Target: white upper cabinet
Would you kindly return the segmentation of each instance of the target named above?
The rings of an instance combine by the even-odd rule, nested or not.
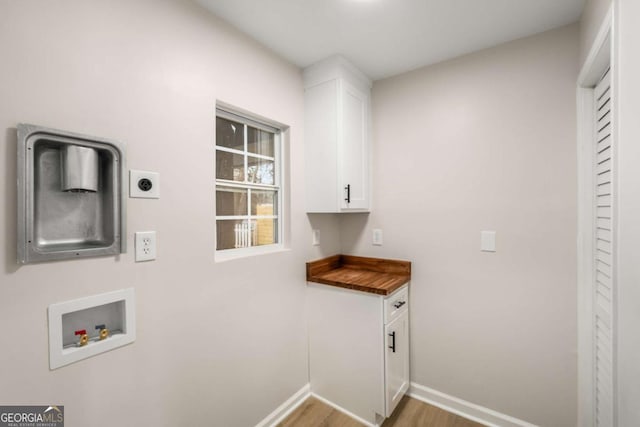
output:
[[[371,80],[343,58],[338,55],[304,69],[305,104],[306,212],[367,212],[370,208],[370,96]]]

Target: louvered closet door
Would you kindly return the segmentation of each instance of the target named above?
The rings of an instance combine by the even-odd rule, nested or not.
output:
[[[613,230],[613,191],[612,180],[614,171],[612,161],[613,141],[611,117],[612,113],[610,74],[608,70],[594,91],[596,111],[595,118],[595,157],[594,172],[595,184],[594,205],[595,223],[594,280],[594,357],[595,417],[597,426],[614,426],[613,336],[614,326],[614,290],[613,263],[614,259]]]

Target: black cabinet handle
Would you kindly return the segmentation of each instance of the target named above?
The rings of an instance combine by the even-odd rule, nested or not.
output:
[[[406,301],[401,301],[396,303],[395,302],[394,307],[397,309],[404,305],[405,303],[406,305]]]
[[[389,334],[388,334],[392,339],[392,344],[388,348],[392,349],[392,351],[394,354],[396,350],[395,347],[395,331]]]
[[[347,203],[348,205],[350,202],[350,184],[347,184],[345,188],[346,192],[346,196],[345,200]]]

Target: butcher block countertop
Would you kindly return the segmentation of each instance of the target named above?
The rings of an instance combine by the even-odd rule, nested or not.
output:
[[[392,260],[342,255],[336,255],[323,259],[306,263],[306,271],[307,281],[345,288],[370,293],[386,296],[392,293],[411,279],[411,263],[407,261]]]

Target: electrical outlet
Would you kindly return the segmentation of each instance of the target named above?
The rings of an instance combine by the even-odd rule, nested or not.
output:
[[[155,172],[135,170],[130,170],[129,179],[129,196],[132,198],[153,198],[158,199],[160,196],[160,178],[159,173]]]
[[[320,245],[320,230],[318,229],[313,229],[312,234],[312,245],[316,246]]]
[[[135,232],[135,261],[137,262],[155,260],[157,253],[157,237],[155,231],[150,231],[146,232]]]

